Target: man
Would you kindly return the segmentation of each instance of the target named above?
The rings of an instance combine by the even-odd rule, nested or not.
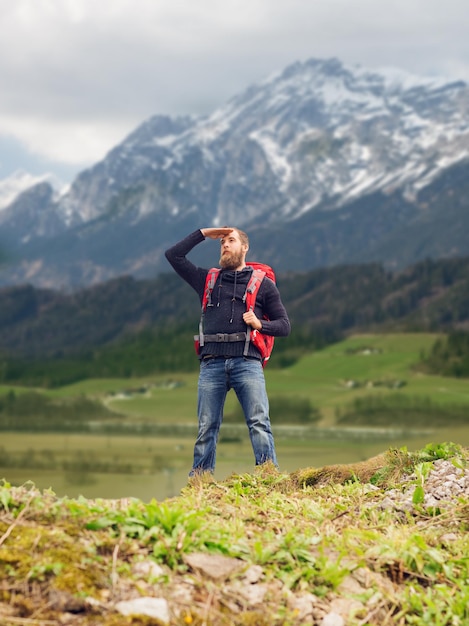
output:
[[[243,356],[247,326],[259,330],[264,334],[274,336],[287,336],[290,331],[290,323],[275,283],[265,276],[258,291],[254,310],[247,312],[244,297],[253,270],[246,265],[245,257],[249,249],[249,240],[245,233],[235,228],[226,227],[222,228],[204,228],[194,232],[166,251],[166,258],[175,270],[198,294],[202,302],[208,270],[197,267],[187,259],[187,253],[207,238],[221,240],[221,251],[219,263],[221,269],[212,292],[211,301],[204,314],[203,332],[207,339],[200,349],[200,371],[198,387],[198,434],[194,448],[194,459],[190,476],[205,472],[214,473],[218,435],[223,417],[223,410],[227,392],[233,388],[242,407],[248,427],[256,465],[270,461],[278,466],[269,415],[269,408],[260,353],[253,344],[249,343],[247,354]],[[224,341],[212,341],[221,337]],[[262,319],[265,314],[269,319]]]

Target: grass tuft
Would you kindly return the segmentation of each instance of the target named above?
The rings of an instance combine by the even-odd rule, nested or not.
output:
[[[374,475],[385,467],[386,463],[386,458],[383,453],[365,461],[348,464],[340,464],[328,465],[321,468],[307,468],[298,470],[292,473],[291,477],[292,483],[298,487],[311,486],[322,486],[334,484],[343,484],[347,482],[369,482]]]

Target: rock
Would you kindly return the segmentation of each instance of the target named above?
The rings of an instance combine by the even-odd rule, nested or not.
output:
[[[456,503],[458,497],[469,497],[469,469],[456,468],[450,460],[439,459],[433,463],[432,468],[423,485],[424,493],[423,506],[428,507],[448,508]],[[418,476],[414,473],[403,481],[403,485],[408,487],[402,491],[394,489],[388,491],[380,506],[384,508],[393,508],[400,510],[412,512],[414,508],[413,497]]]
[[[269,589],[267,585],[263,584],[255,584],[251,585],[244,585],[239,587],[238,592],[245,601],[251,606],[255,606],[263,602],[267,593]]]
[[[184,561],[193,569],[199,571],[203,574],[215,580],[226,579],[233,573],[241,568],[244,564],[241,560],[220,555],[216,555],[203,553],[194,553],[184,556]]]
[[[361,602],[352,598],[340,597],[341,598],[336,598],[332,601],[330,606],[332,614],[337,614],[346,619],[352,616],[357,612],[363,610],[364,606]]]
[[[375,572],[365,567],[360,567],[355,570],[352,575],[360,584],[367,589],[374,586],[387,596],[392,597],[395,591],[394,586],[390,579],[378,572]]]
[[[125,616],[138,615],[143,615],[160,620],[164,624],[169,624],[170,622],[169,608],[166,600],[162,598],[144,597],[134,599],[132,600],[119,602],[115,605],[115,609],[121,614]]]
[[[252,565],[245,571],[242,577],[247,583],[252,584],[258,583],[262,577],[264,572],[261,566],[257,565]]]
[[[132,569],[134,574],[139,577],[144,578],[159,578],[164,575],[164,571],[162,567],[153,561],[148,560],[146,561],[142,561],[135,564]]]
[[[321,626],[345,626],[345,622],[341,615],[338,614],[334,612],[329,612],[323,619],[321,623]]]
[[[291,597],[288,604],[291,609],[295,611],[298,619],[302,620],[302,623],[308,618],[312,617],[313,613],[313,608],[316,603],[318,599],[314,594],[308,593],[303,593],[303,594],[296,596]]]
[[[340,595],[347,595],[360,594],[364,592],[363,588],[359,581],[353,576],[349,575],[344,578],[338,587],[337,590]]]

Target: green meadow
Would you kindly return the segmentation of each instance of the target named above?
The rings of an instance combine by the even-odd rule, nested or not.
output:
[[[293,471],[299,468],[364,460],[392,446],[415,450],[432,441],[454,441],[462,445],[469,445],[469,387],[467,380],[426,375],[417,366],[423,353],[430,350],[438,335],[420,334],[358,335],[319,351],[308,354],[288,369],[276,369],[270,364],[265,371],[271,405],[280,400],[287,406],[301,399],[307,401],[320,415],[320,421],[309,424],[294,424],[291,413],[273,424],[281,471]],[[0,432],[0,476],[17,485],[31,479],[39,488],[50,488],[59,495],[95,497],[138,497],[145,500],[175,496],[186,482],[191,463],[196,420],[197,373],[148,376],[138,379],[93,379],[52,390],[34,390],[57,402],[83,397],[97,400],[115,414],[115,421],[125,432],[63,433]],[[234,472],[253,471],[252,453],[245,425],[233,418],[237,403],[234,393],[229,393],[225,410],[226,422],[221,428],[216,477],[222,479]],[[358,399],[380,402],[380,424],[337,423],[338,416],[347,412]],[[425,411],[425,403],[432,403],[432,419],[415,420],[415,411]],[[405,410],[396,412],[395,398],[412,404],[408,419]],[[150,430],[157,426],[166,428],[165,435]],[[11,393],[12,387],[0,387],[0,394]],[[16,394],[32,391],[15,387]],[[468,426],[464,421],[466,406]]]
[[[307,398],[324,414],[324,425],[333,423],[334,408],[347,404],[356,397],[372,393],[385,393],[384,387],[376,383],[403,380],[405,385],[399,392],[409,395],[423,395],[444,403],[452,402],[469,403],[469,389],[466,380],[425,375],[413,369],[420,360],[422,352],[429,350],[439,335],[418,333],[414,334],[359,335],[305,356],[294,365],[284,369],[276,369],[270,365],[264,370],[270,396],[279,395],[294,398],[300,396]],[[83,381],[55,390],[43,391],[52,397],[66,397],[82,395],[98,397],[116,412],[123,413],[130,419],[143,419],[157,422],[184,421],[193,421],[197,384],[197,373],[172,374],[138,379],[96,379]],[[236,400],[230,393],[227,402],[227,413],[234,407]],[[349,384],[353,381],[361,385],[356,387]],[[147,386],[148,390],[143,393],[138,391]],[[121,397],[127,391],[129,396]],[[275,352],[272,360],[275,365]]]

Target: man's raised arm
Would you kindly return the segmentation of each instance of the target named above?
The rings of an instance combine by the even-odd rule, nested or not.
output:
[[[221,228],[206,228],[200,229],[203,236],[207,238],[214,239],[220,239],[230,234],[234,229],[227,227],[223,227]]]

